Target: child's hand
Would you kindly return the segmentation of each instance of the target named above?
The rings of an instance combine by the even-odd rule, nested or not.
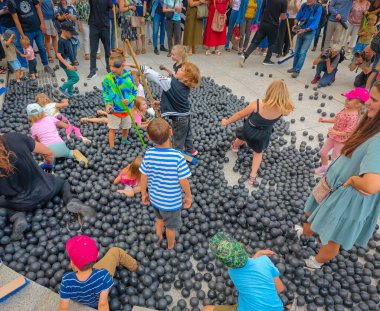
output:
[[[328,131],[328,135],[341,135],[341,133],[340,132],[335,130],[336,129],[330,128]]]
[[[112,107],[110,106],[112,105],[107,105],[106,108],[106,113],[109,114]]]
[[[227,119],[222,119],[221,122],[221,126],[224,127],[228,125],[228,123]]]
[[[145,205],[150,205],[150,198],[148,194],[146,193],[144,194],[142,194],[142,203]]]
[[[159,68],[160,70],[164,70],[167,68],[165,66],[161,64],[160,66],[159,64]]]
[[[189,209],[191,207],[192,201],[192,197],[185,196],[185,198],[183,200],[183,208],[185,209]]]
[[[160,101],[156,100],[152,103],[153,108],[154,107],[158,107],[160,105]]]
[[[68,65],[67,68],[69,71],[75,71],[76,68],[74,67],[76,66]]]
[[[320,117],[318,121],[322,123],[326,122],[324,121],[326,120],[322,117]]]
[[[268,256],[272,256],[276,253],[270,250],[261,250],[257,252],[256,253],[253,257],[254,258],[256,258],[264,255]]]
[[[124,105],[128,105],[129,103],[130,102],[126,99],[123,99],[122,102]]]

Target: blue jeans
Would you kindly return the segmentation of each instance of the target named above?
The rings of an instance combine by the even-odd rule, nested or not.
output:
[[[115,28],[114,19],[109,19],[110,29],[110,50],[113,49],[115,49]]]
[[[293,71],[297,73],[299,73],[301,70],[304,64],[306,57],[308,51],[313,40],[315,35],[315,31],[311,31],[297,36],[293,66]]]
[[[12,30],[15,34],[15,38],[13,42],[15,46],[19,51],[23,51],[23,49],[20,42],[21,37],[16,27],[12,27],[8,28],[1,26],[0,31],[1,29],[1,33],[4,33],[6,29]],[[19,61],[22,67],[27,68],[28,68],[27,58],[24,58],[18,54],[17,53],[17,58]]]
[[[337,71],[337,68],[336,68],[329,74],[327,71],[326,61],[322,61],[320,62],[319,62],[316,69],[316,73],[315,77],[320,78],[319,83],[320,86],[323,87],[331,85],[333,78],[334,78]],[[324,72],[323,76],[321,77],[322,72]]]
[[[232,30],[236,23],[239,13],[239,11],[237,10],[232,10],[230,16],[229,20],[227,36],[226,41],[225,47],[226,49],[229,47],[231,36]]]
[[[44,66],[47,66],[48,64],[48,59],[46,51],[44,44],[44,36],[41,30],[36,30],[38,31],[30,32],[25,32],[25,35],[29,38],[31,46],[33,47],[35,41],[38,48],[41,61]]]
[[[158,29],[160,26],[160,46],[164,46],[165,36],[165,15],[163,14],[161,15],[156,13],[154,16],[153,21],[153,45],[155,49],[157,49],[158,33]]]

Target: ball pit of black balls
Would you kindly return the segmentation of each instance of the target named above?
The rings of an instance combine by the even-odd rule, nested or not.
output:
[[[332,100],[333,98],[333,96],[331,95],[327,97],[329,98],[327,99]]]
[[[300,119],[301,122],[305,121],[305,117],[303,116],[301,116]]]
[[[318,108],[317,111],[317,113],[321,113],[322,111],[322,109]]]
[[[335,117],[335,113],[330,113],[330,116],[331,118]]]
[[[321,113],[322,117],[325,117],[327,114],[327,112],[323,112]]]
[[[309,87],[309,85],[305,85],[305,89],[308,89]]]

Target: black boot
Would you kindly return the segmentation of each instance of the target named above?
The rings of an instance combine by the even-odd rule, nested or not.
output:
[[[160,47],[160,51],[167,52],[170,50],[166,49],[163,45],[161,46]]]

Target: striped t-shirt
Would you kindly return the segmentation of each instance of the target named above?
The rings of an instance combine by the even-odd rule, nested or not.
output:
[[[85,281],[79,281],[76,276],[74,272],[67,273],[63,276],[60,287],[60,295],[61,299],[70,299],[74,301],[93,308],[97,309],[98,307],[100,293],[112,287],[113,285],[112,277],[106,269],[93,269],[91,276]]]
[[[147,150],[142,164],[139,171],[148,176],[148,188],[151,205],[156,208],[163,211],[173,211],[182,209],[182,192],[179,180],[189,177],[191,173],[187,164],[181,152],[171,148],[160,148],[154,147]]]

